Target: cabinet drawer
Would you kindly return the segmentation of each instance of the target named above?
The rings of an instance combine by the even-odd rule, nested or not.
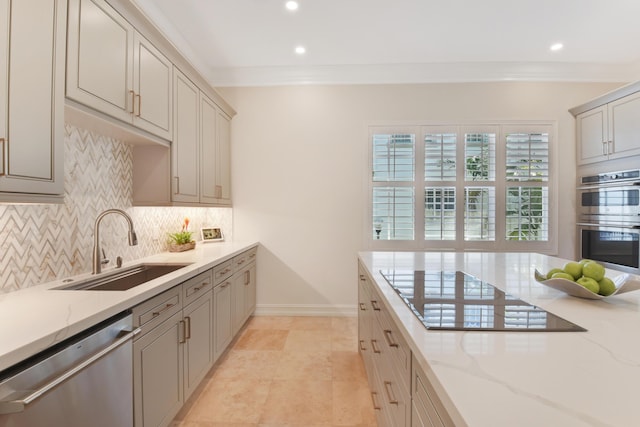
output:
[[[411,372],[411,352],[408,345],[391,319],[389,313],[384,309],[379,317],[380,325],[382,329],[382,340],[380,344],[386,348],[391,364],[398,374],[400,378],[408,388],[410,384]]]
[[[212,274],[211,269],[188,280],[182,284],[183,305],[185,306],[200,296],[211,291],[213,287]]]
[[[233,264],[234,272],[240,271],[248,264],[249,264],[255,260],[257,253],[257,248],[253,248],[242,253],[233,258]]]
[[[178,285],[171,289],[146,301],[132,309],[134,326],[142,328],[142,332],[145,333],[182,309],[182,286]]]
[[[214,267],[213,269],[214,285],[216,285],[223,281],[232,275],[233,271],[233,259],[224,262]]]
[[[412,400],[413,410],[419,417],[420,422],[413,422],[411,426],[424,426],[453,427],[454,423],[439,399],[423,371],[418,366],[414,360],[414,366],[412,370]],[[413,420],[418,421],[418,419]]]

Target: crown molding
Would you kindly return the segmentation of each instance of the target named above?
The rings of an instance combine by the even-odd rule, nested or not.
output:
[[[349,65],[298,67],[266,67],[222,68],[212,69],[204,76],[213,86],[220,87],[247,86],[308,85],[355,84],[407,84],[430,83],[484,82],[507,81],[538,81],[593,82],[628,82],[640,80],[640,61],[632,64],[566,63],[555,62],[537,63],[503,62],[476,62],[375,65]]]

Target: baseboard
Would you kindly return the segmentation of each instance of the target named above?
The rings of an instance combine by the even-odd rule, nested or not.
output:
[[[276,304],[258,304],[253,315],[260,316],[323,316],[346,317],[357,317],[357,307],[350,305],[310,305]]]

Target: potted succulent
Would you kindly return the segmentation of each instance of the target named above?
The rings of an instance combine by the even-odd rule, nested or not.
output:
[[[180,232],[173,233],[169,233],[169,252],[180,252],[192,249],[194,249],[196,242],[192,238],[192,232],[188,230],[189,223],[189,219],[185,218]]]

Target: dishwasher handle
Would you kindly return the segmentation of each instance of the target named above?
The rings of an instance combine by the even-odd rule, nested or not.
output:
[[[28,395],[20,399],[4,400],[0,402],[0,414],[6,414],[23,412],[26,406],[44,394],[103,357],[131,339],[136,335],[142,331],[139,327],[132,331],[122,331],[126,333],[118,338],[109,345],[55,378],[36,390],[28,390]]]

